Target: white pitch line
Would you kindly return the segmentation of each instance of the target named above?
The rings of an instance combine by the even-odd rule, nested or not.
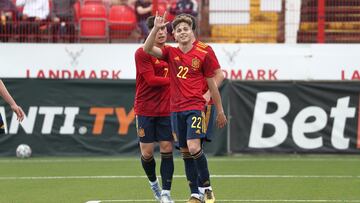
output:
[[[214,158],[210,157],[207,162],[260,162],[267,161],[265,162],[272,161],[286,161],[307,162],[320,162],[325,161],[323,162],[329,161],[334,162],[332,161],[343,162],[358,162],[359,160],[357,157],[351,158],[326,157],[322,158],[303,157],[299,156],[300,157],[288,158],[274,158],[270,157],[266,158],[237,157],[223,158]],[[73,158],[75,159],[42,159],[32,158],[23,160],[19,159],[0,159],[0,163],[12,163],[16,164],[18,163],[22,164],[27,163],[65,163],[70,162],[68,163],[81,162],[118,162],[135,161],[138,159],[135,157],[133,158],[91,158],[87,159],[87,158],[83,159],[83,158],[79,159]],[[180,160],[182,159],[177,159]]]
[[[343,178],[350,179],[355,179],[360,178],[360,176],[352,176],[330,175],[326,175],[322,176],[316,175],[211,175],[211,178],[241,178],[245,179],[250,178],[256,178],[277,179],[275,178],[284,179],[345,179]],[[0,180],[44,180],[65,179],[129,179],[146,178],[145,174],[139,176],[35,176],[13,177],[0,177]],[[185,175],[174,175],[173,178],[185,178]],[[160,175],[159,178],[161,178]]]
[[[299,200],[293,199],[280,199],[268,200],[262,199],[264,200],[258,199],[260,200],[244,199],[234,200],[228,199],[230,200],[216,200],[216,202],[321,202],[319,203],[326,202],[335,202],[339,203],[341,202],[352,203],[356,203],[360,202],[360,200],[333,200],[315,199],[312,200],[308,199],[297,199]],[[88,203],[96,203],[115,202],[156,202],[156,201],[151,199],[133,200],[130,199],[126,200],[92,200],[85,202]],[[173,200],[176,202],[180,201],[181,202],[187,201],[188,200],[183,200],[177,199],[179,200]]]

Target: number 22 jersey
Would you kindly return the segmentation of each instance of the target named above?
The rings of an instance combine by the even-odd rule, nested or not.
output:
[[[187,53],[183,53],[178,47],[165,46],[162,48],[163,60],[168,61],[170,76],[170,112],[179,112],[191,110],[204,110],[205,100],[203,97],[204,79],[214,76],[214,72],[218,67],[215,62],[211,57],[208,52],[194,45]]]

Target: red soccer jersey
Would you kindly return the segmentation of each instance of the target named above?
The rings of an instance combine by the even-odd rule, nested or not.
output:
[[[148,83],[144,75],[148,75],[149,72],[158,77],[168,77],[168,65],[165,61],[159,60],[143,51],[142,47],[137,50],[135,54],[136,70],[136,91],[134,109],[136,115],[149,116],[170,116],[170,86],[161,84],[159,86],[151,85]]]
[[[192,110],[204,110],[205,100],[203,97],[204,81],[205,77],[213,77],[216,67],[208,52],[195,46],[193,46],[191,50],[186,53],[184,53],[178,48],[167,46],[162,49],[164,60],[168,62],[170,69],[170,106],[170,112],[178,112]]]
[[[198,47],[208,52],[211,58],[213,59],[216,69],[219,69],[220,67],[220,65],[216,56],[211,46],[200,41],[196,40],[193,44],[193,45]],[[203,94],[205,94],[208,90],[209,89],[208,86],[206,79],[204,79],[204,85]],[[212,98],[211,100],[210,98],[209,104],[213,104]]]

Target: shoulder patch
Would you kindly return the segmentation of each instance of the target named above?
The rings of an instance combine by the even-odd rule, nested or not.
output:
[[[207,53],[209,53],[207,51],[201,48],[197,47],[196,46],[196,50],[197,50],[206,54]]]
[[[209,46],[203,42],[199,41],[198,42],[196,45],[198,47],[205,49]]]

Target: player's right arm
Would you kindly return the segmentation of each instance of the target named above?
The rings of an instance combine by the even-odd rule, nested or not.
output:
[[[168,22],[165,22],[166,12],[165,12],[163,16],[158,16],[158,12],[156,12],[156,15],[154,21],[154,26],[146,40],[143,48],[145,52],[150,54],[158,58],[163,58],[163,54],[162,50],[154,45],[157,32],[162,28],[166,26]]]

